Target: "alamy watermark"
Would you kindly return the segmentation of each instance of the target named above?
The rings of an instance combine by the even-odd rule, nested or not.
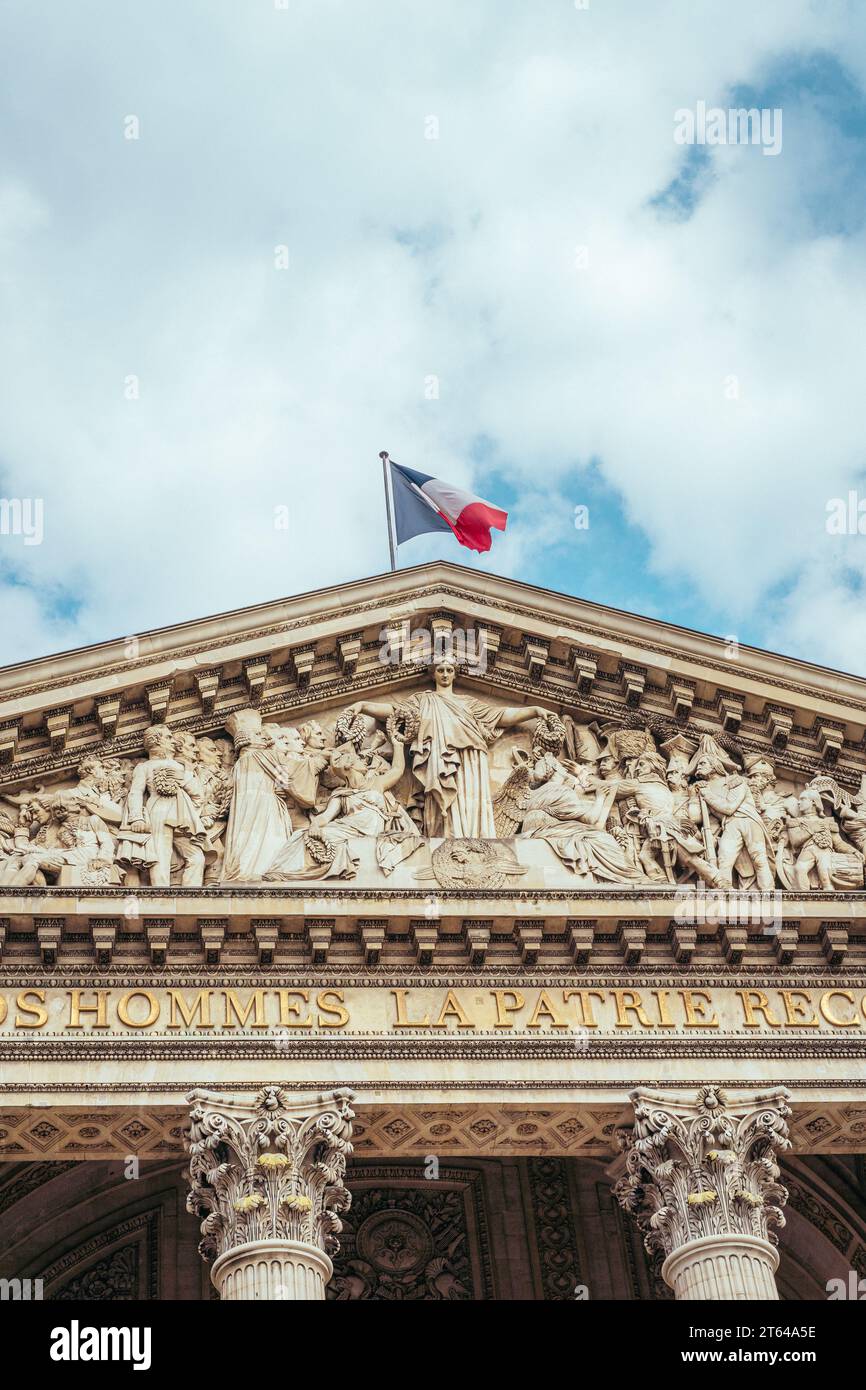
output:
[[[828,1300],[839,1300],[866,1301],[866,1278],[860,1278],[854,1269],[849,1269],[846,1280],[838,1277],[827,1280],[826,1287]]]
[[[760,925],[767,934],[779,933],[783,922],[781,892],[777,890],[721,889],[706,888],[703,884],[689,884],[676,887],[674,916],[677,921],[697,924]]]
[[[674,141],[682,145],[761,145],[763,155],[776,156],[782,151],[782,108],[734,108],[708,107],[706,101],[698,100],[695,109],[681,108],[674,112]]]
[[[825,525],[827,533],[831,535],[866,535],[866,497],[861,498],[856,490],[849,490],[846,498],[832,498],[827,501],[826,506],[827,515]]]
[[[51,1332],[50,1359],[55,1362],[92,1361],[131,1362],[134,1371],[148,1370],[152,1362],[152,1331],[151,1327],[109,1326],[83,1326],[76,1318],[67,1326],[56,1326]]]
[[[446,631],[438,629],[432,633],[425,629],[418,629],[413,632],[383,628],[380,632],[379,661],[386,665],[399,665],[409,663],[428,668],[445,657],[471,674],[483,674],[487,669],[488,647],[484,631],[471,630],[455,627]]]
[[[40,545],[44,537],[44,506],[42,498],[0,498],[0,536],[21,536],[25,545]]]
[[[41,1301],[43,1297],[43,1279],[0,1278],[0,1301]]]

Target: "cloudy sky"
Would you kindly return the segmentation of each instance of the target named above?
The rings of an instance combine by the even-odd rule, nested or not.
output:
[[[10,520],[0,538],[0,662],[11,662],[382,571],[388,562],[378,453],[470,488],[510,510],[509,529],[480,560],[440,533],[402,546],[402,564],[440,556],[866,675],[866,536],[827,534],[828,501],[866,488],[866,9],[858,0],[578,0],[121,0],[5,0],[0,15],[0,487],[0,499],[42,499],[45,538],[29,546]],[[782,110],[782,152],[767,156],[759,145],[679,145],[673,113],[699,105]],[[576,506],[589,507],[589,528],[575,529]]]

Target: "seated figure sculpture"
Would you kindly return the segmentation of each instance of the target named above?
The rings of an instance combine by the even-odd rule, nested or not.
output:
[[[530,757],[517,748],[512,755],[516,770],[494,804],[498,827],[506,830],[506,818],[524,837],[544,839],[562,861],[587,883],[608,882],[640,883],[648,881],[643,869],[630,852],[628,838],[619,838],[605,828],[616,793],[617,783],[597,778],[589,766],[560,761],[562,734],[558,719],[549,716],[536,730]]]
[[[391,790],[399,781],[405,769],[405,741],[397,729],[397,720],[389,721],[389,733],[394,751],[392,764],[384,775],[372,769],[367,759],[350,743],[337,748],[331,756],[330,768],[343,784],[332,791],[325,809],[311,818],[309,829],[295,831],[285,849],[263,875],[266,880],[355,877],[358,863],[357,843],[360,838],[376,837],[376,862],[386,874],[424,843],[407,811],[397,801]],[[305,868],[306,854],[315,861],[313,867]]]

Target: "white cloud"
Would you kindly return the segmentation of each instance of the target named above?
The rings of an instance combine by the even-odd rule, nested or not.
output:
[[[850,597],[824,529],[826,497],[844,493],[863,464],[864,415],[859,346],[866,307],[863,230],[834,235],[811,220],[810,190],[832,202],[833,137],[819,109],[785,113],[784,151],[776,160],[742,148],[714,152],[714,178],[689,221],[663,220],[648,204],[676,175],[684,153],[673,141],[673,111],[700,98],[725,104],[732,85],[761,81],[768,64],[786,55],[832,54],[865,77],[864,18],[843,5],[777,0],[712,7],[634,2],[579,11],[567,3],[293,3],[287,11],[202,0],[197,5],[70,9],[15,3],[6,9],[8,67],[0,193],[0,306],[6,330],[0,356],[0,484],[6,496],[44,496],[47,538],[39,549],[0,536],[0,555],[34,590],[12,589],[2,660],[173,622],[385,568],[379,452],[466,484],[472,440],[488,435],[522,497],[514,530],[480,563],[519,574],[538,549],[521,517],[543,518],[569,469],[593,456],[651,542],[653,567],[762,624],[775,647],[866,670],[850,639]],[[61,583],[85,600],[73,621],[50,618]],[[783,604],[767,610],[767,591],[800,573]],[[290,531],[273,529],[274,506],[291,506]],[[123,140],[126,115],[139,115],[141,139]],[[424,399],[424,378],[439,375],[440,399]],[[289,246],[289,270],[274,269],[274,247]],[[140,399],[123,398],[128,375],[139,376]],[[439,119],[439,140],[424,139],[428,115]],[[577,245],[588,247],[587,269],[575,267]],[[739,382],[738,401],[724,394],[731,373]],[[855,545],[846,564],[866,575]]]

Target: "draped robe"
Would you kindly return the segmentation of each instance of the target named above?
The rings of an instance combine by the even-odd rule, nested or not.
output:
[[[413,695],[406,703],[418,716],[418,729],[411,745],[413,778],[419,784],[424,797],[423,828],[425,836],[440,838],[496,838],[487,749],[498,737],[501,711],[479,699],[459,697],[434,690]]]
[[[277,793],[281,775],[281,764],[272,745],[259,737],[240,748],[233,772],[233,792],[227,829],[223,881],[247,882],[259,880],[284,848],[292,833],[291,815],[285,800]]]

